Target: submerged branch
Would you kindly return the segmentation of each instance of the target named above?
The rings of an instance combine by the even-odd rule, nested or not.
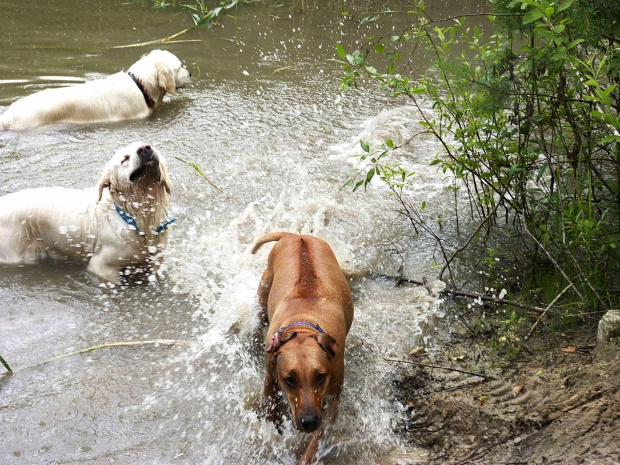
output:
[[[440,292],[461,297],[466,297],[475,299],[479,299],[486,302],[496,303],[508,305],[529,310],[535,313],[542,313],[546,310],[541,307],[524,304],[506,299],[493,297],[478,293],[464,291],[446,288]],[[405,282],[421,286],[427,286],[427,282],[401,277],[381,275],[381,277],[394,280],[398,283]]]

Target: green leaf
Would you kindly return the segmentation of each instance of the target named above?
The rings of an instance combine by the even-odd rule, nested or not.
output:
[[[380,17],[376,16],[371,16],[373,17],[366,17],[361,20],[360,23],[362,25],[372,22],[374,22]]]
[[[615,116],[610,114],[606,114],[603,118],[603,119],[607,124],[612,126],[615,128],[620,130],[620,121],[617,116],[616,118]]]
[[[508,174],[511,178],[515,172],[524,172],[525,170],[525,169],[516,164],[515,164],[511,166],[511,167]]]
[[[557,11],[558,13],[568,8],[572,5],[572,0],[566,0],[558,6]]]
[[[383,44],[376,44],[374,48],[374,49],[377,53],[382,54],[384,53],[385,47]]]
[[[576,39],[569,43],[566,48],[569,50],[576,46],[577,45],[585,41],[583,40],[585,39]]]
[[[362,149],[366,152],[369,153],[370,151],[369,145],[366,141],[360,140],[360,144]]]
[[[620,142],[620,136],[618,135],[611,135],[604,137],[600,142],[604,144],[611,142]]]
[[[524,15],[522,25],[528,24],[537,20],[544,16],[544,14],[541,10],[537,9],[533,9]]]
[[[375,174],[375,168],[370,168],[372,169],[368,171],[366,178],[365,184],[366,184],[370,183],[373,178]]]
[[[341,44],[337,44],[337,52],[339,56],[343,59],[345,59],[346,55],[344,49]]]
[[[548,162],[545,162],[538,171],[536,180],[537,182],[541,179],[548,167]]]

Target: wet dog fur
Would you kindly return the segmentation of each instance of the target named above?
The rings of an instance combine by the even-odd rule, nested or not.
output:
[[[176,56],[166,50],[154,50],[132,65],[127,72],[119,72],[108,77],[70,86],[43,90],[22,98],[11,104],[5,112],[0,115],[0,130],[25,130],[51,124],[108,122],[144,118],[150,115],[161,102],[166,93],[175,94],[177,90],[189,84],[191,75]],[[153,101],[153,106],[149,107],[141,90],[130,76],[129,71],[136,77]]]
[[[313,434],[300,462],[307,465],[315,461],[319,442],[326,428],[335,422],[344,380],[345,339],[352,323],[354,312],[350,288],[333,252],[327,243],[315,237],[281,232],[276,232],[261,237],[253,246],[253,254],[265,243],[277,241],[269,255],[267,267],[262,277],[258,291],[262,322],[268,324],[265,357],[266,375],[264,389],[266,401],[267,417],[277,423],[278,391],[284,392],[290,406],[293,424],[297,430]],[[324,402],[328,405],[324,413]]]
[[[121,278],[120,274],[126,267],[142,267],[146,265],[155,272],[162,259],[161,255],[167,241],[168,229],[156,230],[162,225],[167,226],[168,195],[171,191],[171,184],[163,156],[148,144],[136,142],[118,150],[107,164],[97,185],[91,188],[82,190],[59,187],[27,189],[0,197],[0,264],[14,265],[33,264],[48,258],[67,258],[88,263],[88,270],[104,280],[119,285]],[[117,211],[116,206],[135,221],[135,226],[128,224]]]

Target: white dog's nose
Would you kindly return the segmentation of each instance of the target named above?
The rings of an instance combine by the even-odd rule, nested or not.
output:
[[[140,147],[137,149],[137,155],[145,162],[151,161],[153,158],[153,150],[151,146],[149,145],[145,145]]]

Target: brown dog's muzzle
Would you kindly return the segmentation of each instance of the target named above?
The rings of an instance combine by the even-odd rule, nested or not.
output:
[[[315,414],[303,414],[300,419],[301,428],[298,428],[302,431],[308,433],[312,432],[318,429],[321,423],[321,417]]]

